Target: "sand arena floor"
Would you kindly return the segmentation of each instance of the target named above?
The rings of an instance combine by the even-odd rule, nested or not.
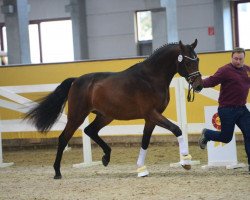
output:
[[[250,193],[250,176],[245,168],[230,170],[222,168],[206,170],[200,168],[207,163],[206,152],[201,150],[196,146],[190,146],[190,152],[195,160],[200,160],[201,165],[193,166],[189,172],[181,168],[175,168],[169,167],[170,163],[174,163],[179,161],[178,147],[168,143],[164,146],[150,146],[148,151],[147,164],[150,173],[150,177],[140,178],[136,178],[136,165],[135,165],[139,150],[139,146],[127,147],[113,147],[111,161],[108,167],[100,165],[79,169],[71,167],[72,165],[83,161],[82,148],[73,147],[70,151],[64,153],[61,170],[63,177],[61,180],[53,180],[54,172],[52,166],[55,158],[56,148],[52,149],[42,149],[11,151],[4,151],[4,162],[15,162],[13,166],[6,168],[0,168],[0,200],[16,199],[21,200],[65,200],[87,199],[100,200],[147,200],[188,199],[192,200],[199,199],[249,199]],[[238,161],[246,163],[246,157],[243,145],[237,145]],[[102,156],[100,148],[93,147],[93,160],[100,160]]]

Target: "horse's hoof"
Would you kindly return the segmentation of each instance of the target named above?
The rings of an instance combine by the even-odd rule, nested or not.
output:
[[[108,157],[104,155],[102,158],[102,164],[106,167],[109,163],[110,160],[106,158]]]
[[[54,179],[61,179],[62,177],[62,175],[56,175],[55,174]]]
[[[191,168],[191,161],[192,157],[189,153],[188,155],[183,155],[181,158],[181,162],[180,163],[182,167],[186,170],[190,170]]]
[[[138,177],[146,177],[150,174],[149,173],[147,169],[146,166],[143,166],[137,169]]]
[[[191,165],[180,165],[186,170],[190,170],[191,169]]]

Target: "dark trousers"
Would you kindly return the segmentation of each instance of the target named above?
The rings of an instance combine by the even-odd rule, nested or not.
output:
[[[224,107],[218,108],[218,113],[220,118],[221,124],[221,131],[215,131],[207,129],[205,133],[205,137],[208,141],[212,140],[213,141],[217,141],[225,143],[229,143],[232,139],[234,131],[235,125],[237,125],[240,129],[243,135],[246,153],[248,157],[248,163],[250,166],[250,113],[246,106],[242,106],[240,107]]]

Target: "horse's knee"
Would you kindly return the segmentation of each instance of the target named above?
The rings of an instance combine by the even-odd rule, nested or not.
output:
[[[181,130],[178,126],[174,126],[172,130],[173,134],[177,137],[181,136],[182,135],[182,131]]]
[[[90,125],[88,126],[84,129],[85,134],[89,136],[95,132],[96,132],[92,126]]]

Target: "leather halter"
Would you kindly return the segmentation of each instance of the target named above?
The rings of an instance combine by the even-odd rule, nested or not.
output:
[[[192,86],[193,83],[198,76],[201,76],[201,73],[198,71],[194,71],[196,72],[193,72],[189,74],[188,75],[186,78],[189,84],[188,89],[188,93],[187,98],[188,102],[192,102],[194,101],[194,97],[195,95],[194,90]],[[192,58],[188,56],[184,56],[185,58],[190,60],[196,62],[198,61],[198,57],[197,56],[194,58]],[[180,54],[178,58],[178,61],[181,62],[182,62],[182,55]],[[193,96],[191,93],[192,89],[193,91]]]

